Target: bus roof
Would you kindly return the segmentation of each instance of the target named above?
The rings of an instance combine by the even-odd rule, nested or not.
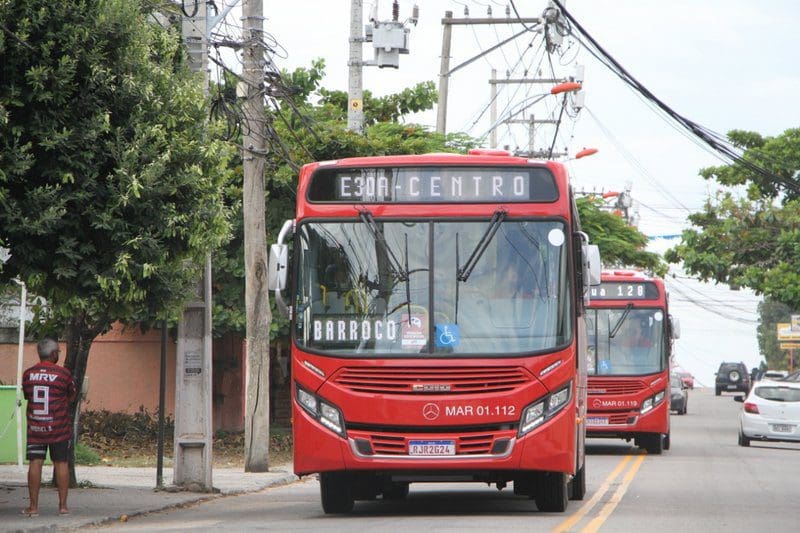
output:
[[[319,169],[336,169],[410,167],[523,167],[548,169],[554,180],[554,184],[559,192],[556,200],[548,203],[539,201],[508,203],[503,201],[475,203],[463,202],[456,204],[441,203],[437,214],[441,216],[463,215],[467,216],[486,215],[502,203],[509,216],[545,216],[552,214],[568,215],[570,211],[569,177],[565,166],[560,162],[515,156],[496,150],[473,150],[471,154],[435,153],[415,155],[392,155],[357,157],[309,163],[301,168],[297,191],[297,218],[304,218],[310,216],[357,216],[359,210],[357,203],[308,201],[308,196],[313,174]],[[416,203],[390,204],[378,201],[365,203],[360,205],[381,205],[382,213],[388,216],[406,216],[419,215],[421,207]]]

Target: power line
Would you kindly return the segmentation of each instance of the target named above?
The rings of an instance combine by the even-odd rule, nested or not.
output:
[[[605,65],[624,82],[642,95],[659,108],[671,118],[709,146],[726,160],[736,164],[770,182],[781,186],[796,193],[800,193],[800,183],[792,179],[784,178],[745,158],[740,149],[724,136],[709,129],[679,114],[658,98],[637,80],[598,43],[565,8],[560,0],[552,0],[569,22],[591,45],[587,50]],[[772,159],[767,159],[773,166],[777,166]]]

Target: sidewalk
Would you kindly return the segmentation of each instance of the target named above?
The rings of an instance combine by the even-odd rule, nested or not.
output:
[[[217,493],[196,493],[179,490],[171,486],[173,473],[172,467],[163,470],[164,488],[156,491],[156,468],[127,468],[100,466],[93,467],[76,466],[76,476],[79,484],[84,483],[88,488],[70,489],[68,499],[71,514],[67,516],[58,516],[58,497],[55,487],[43,487],[40,493],[39,516],[31,518],[20,514],[28,504],[27,477],[27,465],[21,469],[16,465],[0,465],[0,532],[15,531],[67,531],[117,520],[125,516],[131,516],[170,508],[221,496],[257,491],[269,487],[289,483],[297,479],[290,463],[272,467],[268,473],[245,473],[240,469],[216,468],[212,470],[212,483]],[[45,467],[42,477],[47,481],[52,471]]]

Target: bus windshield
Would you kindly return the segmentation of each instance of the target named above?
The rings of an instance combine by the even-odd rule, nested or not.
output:
[[[510,220],[497,216],[489,220],[382,220],[364,216],[355,221],[307,222],[298,226],[299,259],[294,307],[297,313],[295,335],[299,348],[338,356],[383,357],[418,355],[457,356],[464,354],[501,357],[550,350],[571,341],[571,291],[567,269],[568,240],[563,220]]]
[[[628,308],[602,309],[587,309],[588,357],[588,374],[593,375],[642,375],[662,371],[665,367],[664,346],[664,314],[662,310],[653,308]]]

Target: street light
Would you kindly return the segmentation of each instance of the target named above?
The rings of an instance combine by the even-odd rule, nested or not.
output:
[[[584,149],[580,151],[575,155],[574,159],[580,159],[584,157],[590,156],[598,152],[598,148],[584,148]]]
[[[517,104],[518,109],[511,111],[505,116],[496,121],[480,138],[483,139],[503,122],[509,121],[530,107],[548,96],[580,91],[582,87],[581,83],[573,82],[562,82],[552,87],[548,93],[533,96],[526,99]]]
[[[17,376],[16,401],[17,451],[18,467],[22,469],[22,414],[21,410],[22,402],[22,382],[23,356],[25,332],[25,320],[26,310],[27,292],[26,283],[14,277],[13,281],[21,287],[19,323],[18,353]]]

